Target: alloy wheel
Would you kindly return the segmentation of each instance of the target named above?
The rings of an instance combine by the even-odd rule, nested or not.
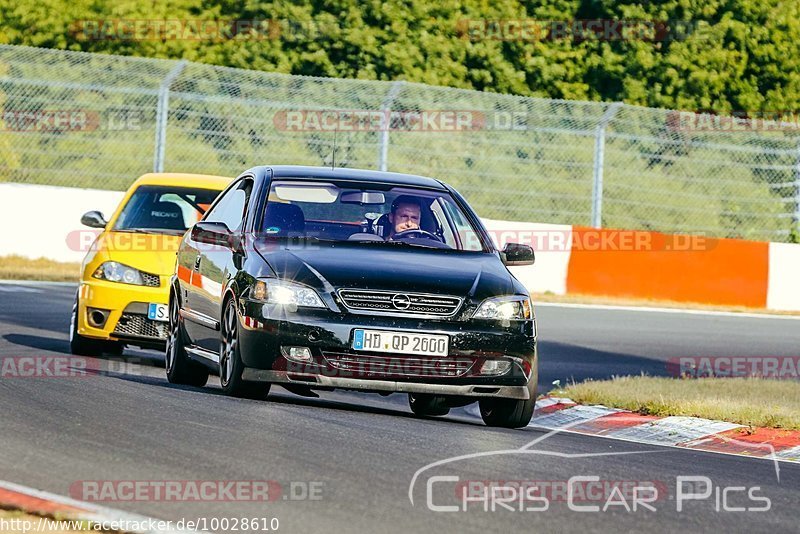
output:
[[[223,326],[223,335],[220,359],[220,378],[223,385],[227,385],[233,377],[234,361],[238,343],[237,328],[237,315],[235,307],[232,303],[226,309]]]
[[[179,324],[178,309],[176,299],[172,298],[170,303],[169,318],[169,335],[167,341],[167,347],[165,352],[166,368],[168,372],[172,370],[176,357],[177,344],[179,332]]]

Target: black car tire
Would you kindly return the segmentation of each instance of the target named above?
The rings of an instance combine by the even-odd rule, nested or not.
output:
[[[486,425],[491,427],[514,428],[521,428],[528,425],[532,418],[535,406],[537,386],[536,374],[535,372],[528,385],[530,396],[528,399],[522,400],[502,398],[484,398],[479,400],[479,405],[481,417]]]
[[[270,384],[243,381],[242,377],[244,366],[241,357],[238,333],[238,314],[234,300],[230,299],[226,303],[220,328],[221,335],[220,356],[220,382],[223,392],[229,396],[259,400],[263,400],[267,398],[270,388]]]
[[[92,357],[98,357],[106,353],[114,355],[121,355],[123,350],[123,344],[118,342],[112,342],[94,339],[78,334],[78,322],[79,298],[76,294],[76,298],[73,306],[70,323],[70,336],[69,338],[71,354]]]
[[[418,416],[443,416],[448,414],[450,410],[446,398],[429,394],[409,393],[408,395],[409,405],[413,413]]]
[[[185,333],[180,320],[178,304],[173,292],[169,304],[169,332],[165,352],[166,374],[169,382],[175,384],[189,385],[199,387],[206,385],[209,375],[208,369],[196,362],[190,360],[185,349]]]

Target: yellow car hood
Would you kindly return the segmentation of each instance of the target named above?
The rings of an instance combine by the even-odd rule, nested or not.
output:
[[[175,268],[177,251],[183,236],[119,232],[108,232],[100,237],[97,244],[98,251],[104,251],[109,259],[152,274],[162,275],[171,275]]]

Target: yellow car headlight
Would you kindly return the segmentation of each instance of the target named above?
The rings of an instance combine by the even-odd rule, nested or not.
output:
[[[100,265],[93,274],[92,277],[103,280],[128,284],[133,285],[146,285],[141,272],[137,269],[114,261],[108,261]]]

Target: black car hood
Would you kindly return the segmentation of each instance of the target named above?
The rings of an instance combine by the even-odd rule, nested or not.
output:
[[[326,292],[342,288],[358,288],[451,295],[481,300],[492,296],[516,293],[514,280],[497,255],[489,253],[461,253],[424,248],[412,248],[370,244],[330,243],[309,243],[304,246],[288,246],[284,243],[262,239],[256,242],[256,248],[279,278],[296,281]]]

